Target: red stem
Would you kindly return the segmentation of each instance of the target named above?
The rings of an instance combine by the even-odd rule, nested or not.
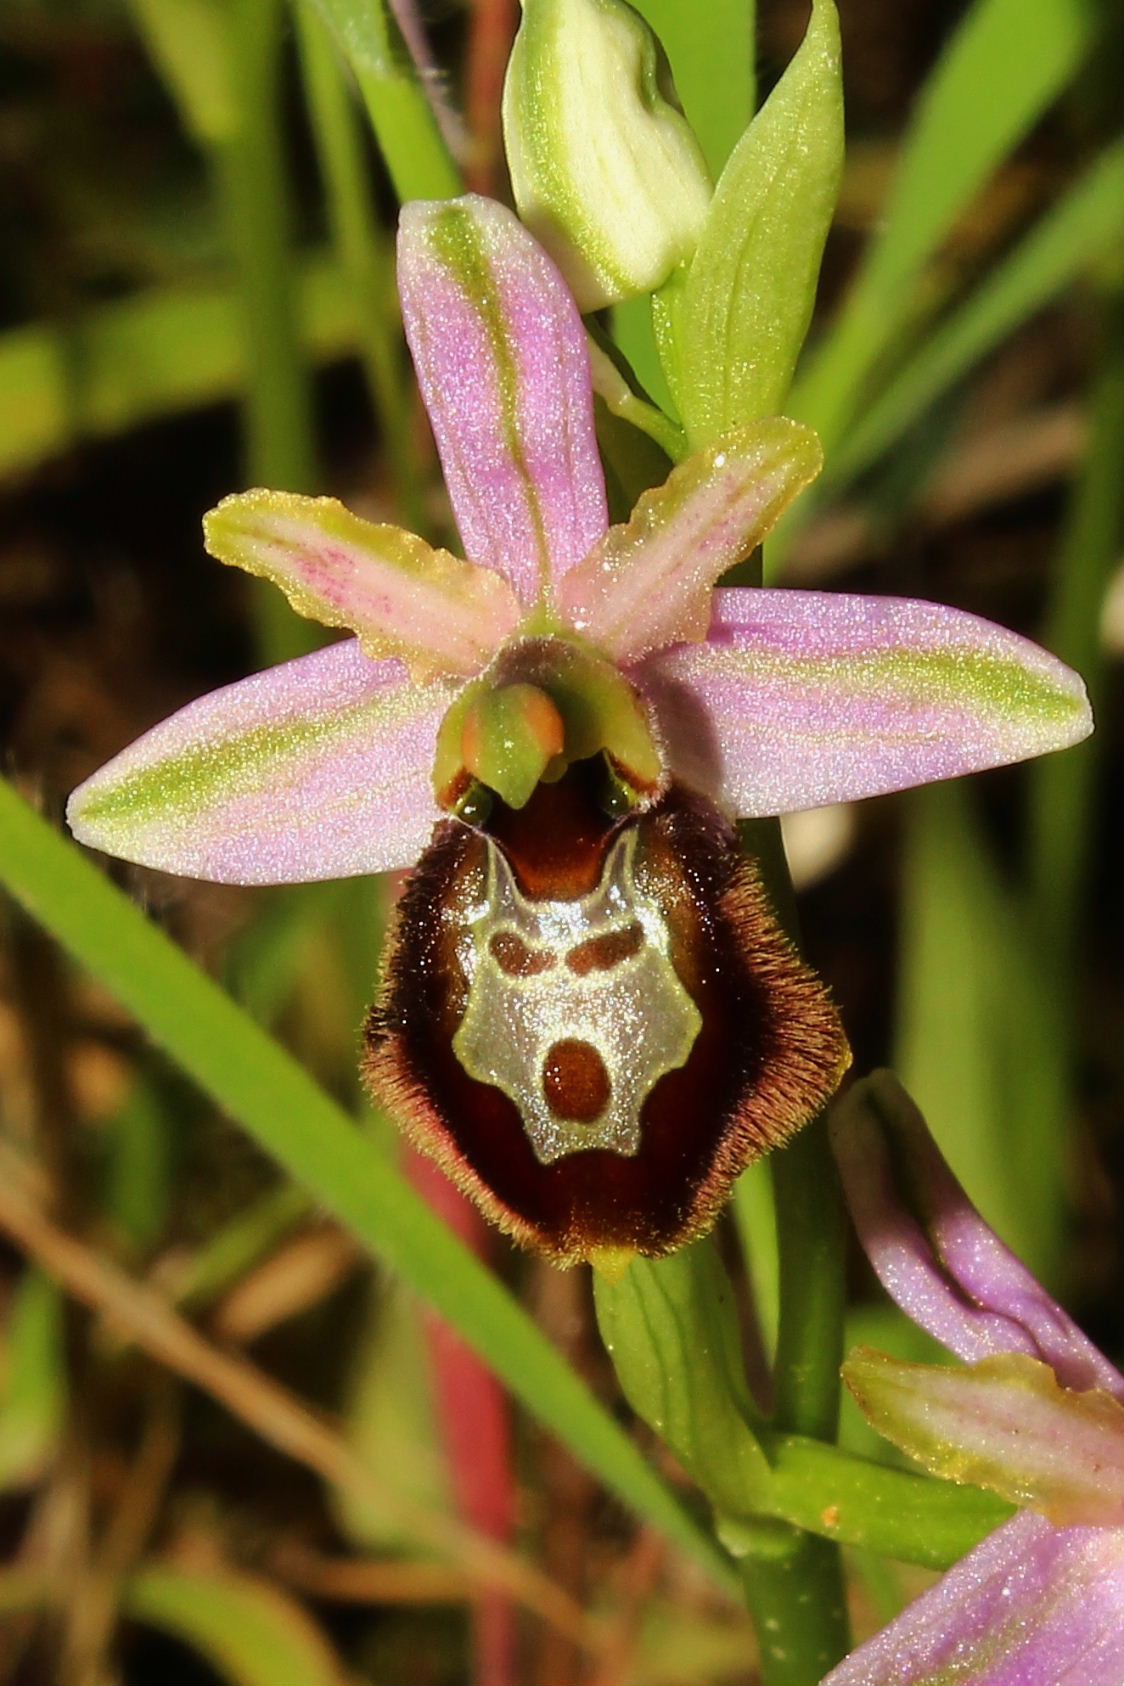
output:
[[[495,1377],[447,1323],[428,1310],[424,1319],[434,1382],[438,1421],[448,1461],[455,1502],[462,1519],[498,1541],[509,1542],[515,1530],[516,1502],[511,1427],[506,1395]],[[473,1609],[474,1686],[517,1686],[517,1637],[514,1607],[509,1597],[499,1592],[484,1592]],[[487,1257],[491,1236],[482,1217],[431,1160],[409,1149],[404,1167],[411,1183],[449,1228],[481,1257]]]

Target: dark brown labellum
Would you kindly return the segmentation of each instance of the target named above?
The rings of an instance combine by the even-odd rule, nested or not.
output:
[[[610,1254],[662,1255],[708,1229],[743,1166],[792,1135],[831,1095],[850,1056],[824,985],[799,960],[774,918],[753,866],[739,851],[733,829],[705,799],[675,784],[649,809],[610,820],[596,800],[601,764],[578,763],[556,784],[541,784],[521,811],[497,802],[483,831],[454,818],[440,823],[400,902],[380,1001],[367,1020],[364,1071],[373,1093],[401,1114],[411,1135],[507,1232],[563,1263]]]

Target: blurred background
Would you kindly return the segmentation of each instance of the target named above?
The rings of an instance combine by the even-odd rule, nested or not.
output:
[[[0,1236],[0,1686],[313,1686],[352,1679],[376,1686],[714,1686],[754,1679],[747,1619],[520,1412],[485,1404],[498,1474],[481,1499],[449,1408],[464,1352],[148,1044],[135,1022],[8,900],[0,901],[0,1118],[47,1229]],[[823,426],[829,471],[765,564],[785,584],[923,596],[978,612],[1044,642],[1088,676],[1099,720],[1095,739],[1062,757],[927,791],[799,817],[786,828],[808,953],[838,996],[860,1071],[893,1062],[982,1210],[1111,1353],[1118,1342],[1120,1038],[1121,279],[1118,16],[1088,0],[1024,0],[1016,38],[1010,5],[841,0],[850,154],[806,366],[792,408]],[[141,731],[196,695],[306,647],[320,631],[202,552],[200,516],[225,493],[254,483],[335,494],[361,513],[451,542],[449,514],[396,325],[391,268],[396,193],[321,14],[274,0],[0,0],[0,725],[3,772],[58,826],[68,791]],[[398,1153],[392,1130],[364,1110],[354,1075],[358,1025],[373,990],[391,886],[373,881],[242,892],[104,862],[104,867],[359,1119],[377,1153]],[[472,186],[504,196],[497,95],[516,14],[513,0],[439,0],[417,15],[448,142]],[[430,1506],[511,1540],[590,1620],[545,1622],[481,1592],[470,1565],[420,1545],[400,1516],[348,1480],[357,1462]],[[584,1272],[559,1273],[467,1228],[610,1409],[627,1421],[591,1318]],[[766,1351],[772,1287],[763,1179],[756,1179],[723,1240]],[[853,1559],[859,1630],[883,1622],[922,1582],[921,1572]],[[785,67],[807,23],[804,0],[761,5],[756,63],[762,95]],[[855,1263],[852,1338],[922,1352]],[[671,52],[697,28],[686,1],[646,5]],[[283,1454],[292,1408],[318,1411],[328,1440]],[[174,1319],[143,1334],[125,1299],[140,1280]],[[185,1328],[236,1369],[213,1372],[183,1346]],[[968,56],[950,92],[947,47]],[[679,77],[688,116],[705,90]],[[871,1450],[860,1422],[847,1418],[849,1444]]]

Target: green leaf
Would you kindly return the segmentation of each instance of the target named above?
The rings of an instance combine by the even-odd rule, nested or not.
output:
[[[174,1635],[202,1654],[234,1686],[281,1686],[281,1682],[299,1682],[301,1686],[346,1686],[344,1670],[324,1637],[301,1607],[263,1579],[225,1567],[203,1570],[151,1565],[136,1572],[126,1583],[122,1604],[124,1612],[135,1620]]]
[[[223,1110],[240,1122],[279,1163],[372,1251],[434,1305],[537,1417],[618,1497],[723,1581],[727,1571],[719,1553],[499,1281],[452,1235],[402,1177],[381,1161],[347,1114],[277,1045],[90,863],[0,781],[0,873],[15,897],[121,1000],[153,1037]]]
[[[986,1219],[1044,1281],[1057,1280],[1064,1215],[1058,1192],[1065,1184],[1067,1103],[1066,1048],[1055,976],[1043,967],[1041,948],[1021,900],[1001,876],[962,783],[935,785],[911,796],[905,862],[896,1069],[927,1118],[955,1172]]]
[[[1120,555],[1124,525],[1124,485],[1120,473],[1120,441],[1124,431],[1124,379],[1120,346],[1124,333],[1118,296],[1101,310],[1106,319],[1103,348],[1089,401],[1090,435],[1078,474],[1055,565],[1051,601],[1043,633],[1043,644],[1084,675],[1095,719],[1109,700],[1113,654],[1102,628],[1102,606]],[[1051,952],[1055,989],[1076,1007],[1077,991],[1069,982],[1083,926],[1080,918],[1097,844],[1095,813],[1098,766],[1112,740],[1096,733],[1085,745],[1067,755],[1043,757],[1032,769],[1028,813],[1030,879],[1038,927]]]
[[[769,1435],[765,1442],[770,1464],[770,1507],[772,1514],[824,1537],[878,1551],[901,1561],[940,1569],[949,1567],[1012,1514],[1012,1507],[995,1495],[968,1485],[957,1486],[843,1452],[821,1441],[794,1435]]]
[[[55,1449],[66,1405],[66,1366],[61,1295],[52,1280],[35,1267],[26,1270],[14,1291],[9,1309],[0,1392],[0,1490],[34,1481]]]
[[[238,296],[228,287],[184,286],[150,291],[85,312],[64,330],[35,326],[17,328],[0,337],[0,473],[22,472],[86,439],[111,437],[150,419],[239,395],[246,381],[250,362],[240,331]],[[324,362],[355,350],[363,301],[352,296],[340,267],[318,255],[295,266],[304,347],[308,358]]]
[[[460,176],[439,126],[426,89],[406,47],[392,10],[385,0],[315,0],[357,81],[377,140],[399,199],[454,197],[461,191]]]
[[[437,1514],[449,1515],[453,1508],[449,1470],[437,1419],[426,1330],[409,1293],[399,1282],[386,1282],[371,1296],[366,1321],[353,1349],[344,1428],[347,1443],[364,1464],[391,1492],[405,1492]],[[410,1548],[415,1542],[398,1517],[373,1504],[369,1495],[339,1488],[330,1499],[337,1519],[347,1538],[368,1551]]]
[[[664,362],[692,445],[696,448],[732,428],[782,409],[812,312],[823,247],[833,214],[842,165],[843,122],[838,21],[832,0],[816,0],[805,39],[773,93],[736,147],[721,177],[682,290],[668,297],[672,347]]]
[[[859,403],[865,378],[915,308],[917,275],[990,175],[1066,85],[1089,48],[1099,9],[1083,0],[1036,0],[1031,24],[1025,0],[976,0],[925,86],[881,223],[842,314],[792,395],[791,412],[818,428],[828,453],[843,436]]]
[[[129,7],[147,47],[177,105],[184,126],[204,148],[229,139],[238,122],[238,104],[233,85],[231,23],[229,9],[218,0],[129,0]]]

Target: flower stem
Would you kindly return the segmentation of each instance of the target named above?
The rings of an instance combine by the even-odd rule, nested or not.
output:
[[[302,0],[294,12],[306,97],[325,189],[333,242],[356,297],[363,300],[361,350],[366,380],[400,510],[407,525],[420,529],[424,524],[424,510],[403,355],[391,241],[378,223],[363,147],[360,120],[335,44],[312,0]]]
[[[214,177],[236,270],[247,371],[243,418],[247,477],[250,482],[300,492],[313,490],[318,477],[309,382],[299,330],[294,292],[287,177],[280,113],[280,62],[282,13],[279,0],[239,0],[232,12],[232,65],[239,103],[232,131],[213,148]],[[255,605],[260,656],[272,663],[309,649],[315,641],[275,591],[263,588]]]
[[[751,1549],[742,1563],[743,1592],[756,1629],[761,1655],[762,1686],[810,1686],[831,1669],[847,1648],[847,1626],[842,1575],[824,1576],[825,1562],[832,1560],[838,1565],[838,1551],[827,1542],[794,1529],[789,1534],[774,1537],[771,1549]]]
[[[843,1202],[822,1116],[770,1159],[775,1202],[779,1277],[779,1314],[773,1380],[773,1427],[832,1443],[838,1429],[845,1293]],[[816,1679],[848,1650],[849,1638],[840,1552],[830,1541],[797,1534],[789,1554],[757,1556],[751,1543],[744,1571],[747,1594],[760,1639],[766,1686]],[[778,820],[756,822],[742,828],[743,845],[753,852],[778,917],[796,941],[796,912]],[[786,1671],[792,1658],[800,1659],[795,1675]]]

